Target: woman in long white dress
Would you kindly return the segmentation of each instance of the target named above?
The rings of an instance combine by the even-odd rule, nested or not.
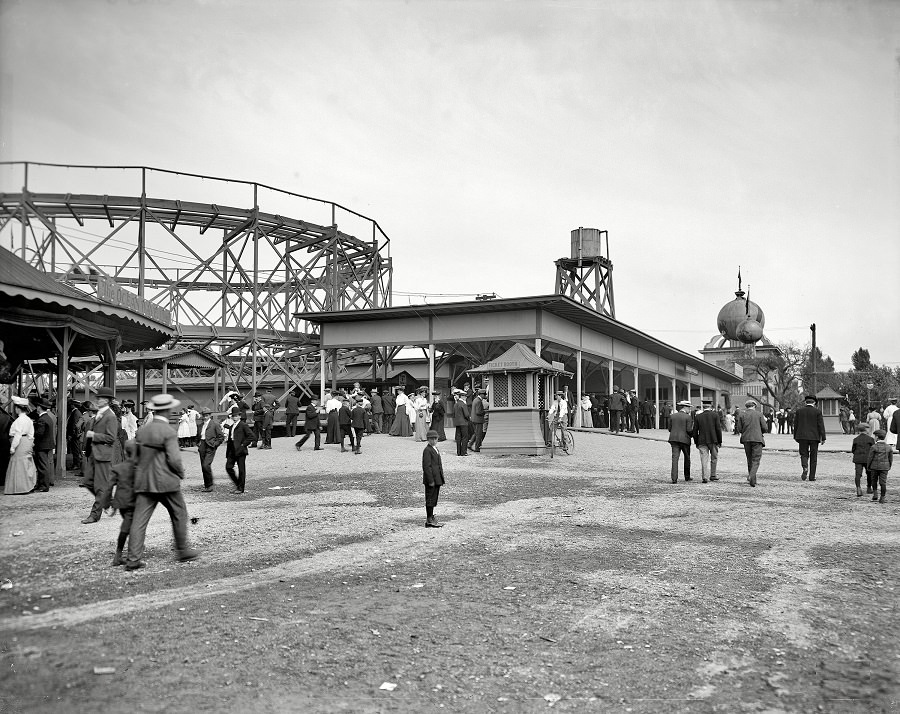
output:
[[[593,427],[592,412],[591,414],[592,403],[589,395],[585,394],[582,397],[580,404],[581,410],[581,423],[582,427],[591,428]]]
[[[177,434],[180,448],[184,448],[189,444],[189,440],[193,434],[192,424],[193,426],[193,419],[186,409],[182,409],[181,414],[179,418],[179,422]]]
[[[413,407],[415,411],[415,441],[427,441],[426,435],[429,428],[428,417],[429,419],[427,392],[427,387],[421,387],[417,393],[413,400]]]
[[[9,495],[30,493],[36,486],[36,470],[33,459],[34,429],[33,421],[28,416],[28,400],[14,395],[12,399],[15,406],[16,417],[10,428],[11,445],[10,450],[11,457],[6,474],[4,493]]]

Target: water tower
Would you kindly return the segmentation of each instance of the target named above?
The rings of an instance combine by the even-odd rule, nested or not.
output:
[[[609,258],[608,231],[597,229],[580,227],[571,231],[571,258],[559,258],[555,263],[557,267],[555,293],[569,297],[611,318],[615,318],[615,310],[612,277],[613,265]]]

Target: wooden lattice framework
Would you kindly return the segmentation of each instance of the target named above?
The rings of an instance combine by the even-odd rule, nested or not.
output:
[[[144,167],[75,166],[26,162],[0,162],[0,230],[0,242],[40,269],[88,292],[96,292],[102,275],[113,279],[120,287],[171,311],[178,336],[169,346],[208,347],[227,359],[226,375],[231,388],[254,391],[263,378],[277,374],[306,391],[318,368],[318,337],[314,326],[295,320],[296,313],[388,307],[392,305],[392,271],[389,240],[376,221],[339,204],[251,182]],[[235,205],[152,197],[157,185],[168,191],[171,183],[187,184],[185,190],[196,192],[220,191]],[[112,192],[70,193],[53,189],[72,188],[72,172],[92,173],[86,183],[95,184],[99,173]],[[339,228],[338,222],[351,224],[354,234]],[[294,216],[314,214],[316,221]]]

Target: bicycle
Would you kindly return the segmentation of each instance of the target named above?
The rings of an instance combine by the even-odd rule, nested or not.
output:
[[[551,459],[555,456],[556,449],[560,449],[567,455],[574,451],[574,438],[570,431],[562,425],[563,424],[555,419],[551,422],[549,443]]]

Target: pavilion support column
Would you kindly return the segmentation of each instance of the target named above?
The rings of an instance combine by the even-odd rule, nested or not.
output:
[[[576,404],[574,405],[575,411],[575,426],[580,428],[584,426],[582,422],[582,413],[581,404],[583,389],[582,354],[582,350],[576,350]]]
[[[161,370],[162,384],[162,393],[167,393],[167,389],[168,373],[167,375],[168,366],[166,361],[163,361]]]
[[[634,390],[637,397],[640,398],[639,391],[639,381],[638,383],[639,376],[639,372],[638,367],[633,367],[633,378]]]
[[[378,377],[377,373],[378,359],[378,350],[377,348],[373,351],[372,358],[373,362],[372,363],[372,380],[377,382]]]
[[[534,349],[537,356],[540,357],[542,349],[542,342],[541,338],[537,337],[539,338],[535,338],[535,344]]]
[[[112,390],[115,396],[116,390],[116,340],[105,342],[107,353],[107,362],[104,371],[104,386]]]
[[[145,394],[146,372],[145,364],[142,361],[138,363],[137,372],[137,383],[136,404],[135,414],[139,414],[142,419],[145,415],[145,410],[142,403],[146,400]]]
[[[612,394],[614,390],[614,363],[612,359],[609,360],[608,379],[608,388],[609,394]]]
[[[677,385],[676,378],[673,377],[671,380],[672,392],[672,397],[671,402],[673,411],[677,409]]]
[[[429,369],[428,373],[429,389],[429,394],[428,399],[431,400],[431,392],[433,392],[435,388],[435,346],[432,342],[428,347]]]
[[[320,389],[319,398],[321,401],[324,397],[326,380],[325,372],[326,364],[326,354],[324,349],[320,349]]]
[[[331,388],[333,393],[337,391],[337,383],[338,361],[338,351],[336,348],[331,350]]]
[[[70,348],[74,340],[74,334],[70,327],[64,327],[61,333],[60,351],[57,362],[57,422],[56,445],[56,460],[54,472],[55,480],[60,481],[64,477],[66,469],[68,405],[68,376],[69,354]]]
[[[660,404],[659,391],[659,374],[655,372],[654,376],[655,390],[655,419],[654,417],[655,424],[654,428],[659,429]]]

